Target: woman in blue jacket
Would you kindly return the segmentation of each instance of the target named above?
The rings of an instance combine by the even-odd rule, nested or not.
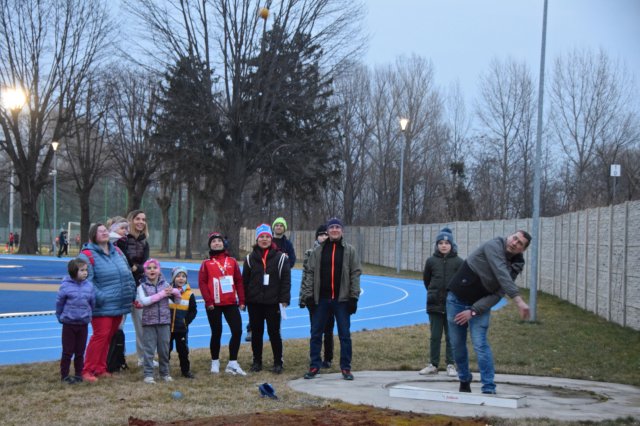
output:
[[[130,312],[135,296],[135,282],[127,261],[122,252],[109,241],[109,231],[101,222],[91,226],[89,233],[90,242],[85,245],[79,257],[87,262],[89,271],[88,280],[93,283],[96,295],[96,300],[91,323],[93,332],[86,350],[84,369],[82,375],[83,380],[89,382],[96,382],[98,377],[109,377],[106,362],[109,346],[113,336],[119,328],[123,315]]]

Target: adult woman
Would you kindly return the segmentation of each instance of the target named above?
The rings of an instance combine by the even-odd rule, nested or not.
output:
[[[256,230],[256,244],[251,253],[247,255],[243,268],[242,275],[252,334],[251,344],[253,353],[253,363],[250,371],[257,372],[262,370],[262,355],[264,324],[266,320],[274,361],[272,372],[279,374],[283,371],[283,355],[282,339],[280,333],[280,305],[285,309],[290,302],[291,273],[289,263],[285,254],[279,251],[272,241],[273,236],[270,226],[262,223]]]
[[[133,210],[128,214],[127,219],[129,223],[129,232],[127,236],[127,248],[126,253],[129,264],[137,287],[144,275],[144,271],[143,264],[149,259],[148,230],[145,213],[141,210]],[[138,359],[138,366],[142,366],[144,358],[142,315],[142,310],[137,309],[132,312],[131,318],[134,325],[136,337],[136,351]]]
[[[229,362],[225,370],[227,374],[245,376],[246,374],[238,363],[237,359],[241,340],[242,326],[240,311],[245,309],[243,280],[237,261],[230,255],[224,247],[224,236],[218,232],[212,232],[209,236],[209,259],[202,262],[198,277],[199,286],[205,305],[208,321],[211,329],[210,352],[212,361],[211,366],[211,373],[216,374],[220,372],[220,342],[222,334],[222,316],[224,316],[231,332],[231,337],[229,343]]]
[[[85,361],[82,377],[84,381],[95,382],[98,377],[108,377],[106,361],[110,343],[113,336],[119,328],[123,315],[130,312],[135,296],[135,283],[128,266],[127,261],[122,252],[109,242],[109,231],[101,222],[91,226],[89,233],[89,241],[78,256],[88,264],[88,275],[87,279],[93,283],[96,294],[96,301],[91,323],[93,332],[86,350]]]

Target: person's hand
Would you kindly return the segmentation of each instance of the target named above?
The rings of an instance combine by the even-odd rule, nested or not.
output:
[[[528,305],[520,296],[517,296],[513,299],[516,304],[518,308],[520,316],[522,320],[526,320],[529,318],[530,314],[530,309]]]
[[[137,300],[136,299],[133,303],[133,306],[137,309],[142,309],[143,307],[143,305]]]
[[[172,295],[172,290],[174,290],[170,287],[166,287],[164,290],[164,292],[167,297]]]
[[[358,298],[350,298],[348,302],[348,308],[349,314],[354,315],[357,311]]]
[[[464,325],[468,323],[472,317],[472,313],[471,309],[467,309],[467,310],[462,311],[455,316],[454,318],[454,322],[458,325]]]
[[[288,307],[288,303],[281,303],[281,304],[283,308],[287,308]]]
[[[238,308],[242,311],[245,311],[246,310],[246,306],[242,304],[238,306],[240,307]]]
[[[215,308],[215,306],[213,305],[209,305],[211,306],[206,306],[206,310],[209,311],[213,311]]]

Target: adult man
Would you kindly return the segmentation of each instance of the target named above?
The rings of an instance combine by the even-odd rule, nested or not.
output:
[[[522,254],[530,244],[532,237],[527,231],[519,230],[507,238],[497,237],[483,244],[471,253],[449,283],[446,310],[451,342],[460,380],[459,392],[471,392],[470,384],[473,379],[469,369],[468,351],[466,345],[467,330],[470,330],[472,343],[477,356],[482,385],[482,394],[496,394],[494,379],[495,374],[492,351],[487,339],[491,307],[498,303],[505,293],[516,303],[522,320],[529,317],[529,307],[520,296],[515,280],[524,267],[524,258]]]
[[[290,267],[292,268],[295,266],[296,258],[295,251],[292,243],[286,238],[285,233],[287,230],[287,224],[286,220],[282,217],[277,217],[274,221],[272,225],[273,235],[273,242],[278,248],[281,251],[287,255],[289,260]]]
[[[310,346],[310,370],[304,375],[304,379],[312,379],[317,375],[321,367],[322,334],[330,311],[333,311],[338,329],[340,344],[340,366],[343,379],[348,380],[354,379],[351,369],[352,347],[350,333],[350,315],[355,314],[360,293],[360,284],[361,266],[355,248],[343,241],[343,224],[338,218],[331,218],[327,224],[329,238],[313,250],[309,258],[300,296],[308,307],[316,307],[312,320]]]
[[[67,231],[63,230],[62,229],[58,237],[59,241],[59,249],[57,255],[57,257],[61,257],[62,254],[68,255],[68,246]]]

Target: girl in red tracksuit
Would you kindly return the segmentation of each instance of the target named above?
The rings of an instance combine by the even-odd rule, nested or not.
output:
[[[242,322],[239,310],[245,310],[244,289],[242,277],[237,261],[229,255],[224,246],[224,236],[220,233],[214,232],[209,235],[208,245],[210,249],[209,253],[210,258],[202,263],[198,276],[199,288],[205,303],[206,312],[211,330],[210,350],[212,362],[211,367],[211,373],[218,374],[220,370],[219,354],[222,331],[222,316],[223,314],[231,331],[231,337],[229,343],[229,362],[225,370],[227,374],[246,376],[237,361],[242,331]]]

